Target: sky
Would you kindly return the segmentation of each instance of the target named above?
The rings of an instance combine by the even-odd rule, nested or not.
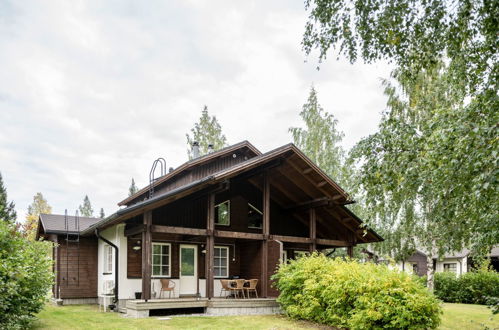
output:
[[[367,65],[360,62],[352,63],[332,55],[317,69],[317,53],[306,57],[300,44],[307,15],[301,0],[250,1],[31,1],[0,0],[0,170],[7,188],[8,199],[15,202],[19,221],[23,220],[28,206],[37,192],[42,192],[56,214],[74,213],[87,193],[97,214],[102,206],[107,216],[118,209],[117,203],[126,197],[132,176],[140,188],[148,184],[149,171],[155,158],[164,157],[168,167],[176,167],[187,160],[186,135],[199,118],[204,105],[216,116],[230,144],[248,140],[263,152],[293,141],[287,128],[301,125],[299,114],[313,84],[316,88],[320,104],[337,118],[345,137],[343,143],[347,150],[363,137],[375,132],[386,103],[380,79],[389,77],[390,67],[385,63]]]

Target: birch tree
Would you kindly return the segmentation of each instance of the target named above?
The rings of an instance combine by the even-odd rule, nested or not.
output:
[[[499,202],[497,185],[498,173],[497,104],[484,107],[482,102],[464,103],[465,95],[448,86],[453,83],[447,67],[440,64],[432,69],[421,71],[415,79],[409,79],[399,71],[393,73],[394,81],[385,80],[385,93],[388,97],[387,109],[377,132],[362,140],[355,147],[352,154],[360,163],[359,183],[364,192],[365,211],[369,213],[370,225],[377,229],[386,240],[378,248],[387,253],[398,251],[400,260],[412,249],[419,248],[428,255],[428,285],[432,289],[433,279],[433,257],[438,257],[447,252],[460,250],[470,245],[477,251],[485,252],[499,242],[499,224],[497,220]]]
[[[34,240],[36,235],[37,226],[40,214],[49,214],[52,212],[52,208],[42,194],[43,193],[37,192],[33,198],[33,202],[28,206],[28,210],[25,222],[22,227],[23,231],[25,237],[31,240]]]

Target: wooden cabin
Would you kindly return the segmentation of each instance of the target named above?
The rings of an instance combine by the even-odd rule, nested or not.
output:
[[[96,298],[112,293],[121,307],[127,305],[127,310],[149,310],[154,302],[161,302],[160,306],[166,308],[164,295],[160,297],[161,279],[169,279],[173,284],[173,297],[191,299],[193,305],[208,306],[226,293],[221,290],[221,279],[258,279],[257,292],[259,299],[269,299],[279,296],[270,278],[281,261],[315,251],[341,247],[351,252],[354,245],[382,241],[381,236],[363,226],[362,221],[345,206],[353,202],[347,193],[294,145],[288,144],[263,154],[249,142],[245,141],[191,160],[153,181],[151,185],[118,203],[122,208],[107,218],[89,220],[78,230],[80,258],[71,257],[75,244],[74,240],[66,243],[66,232],[58,233],[46,225],[48,214],[40,217],[39,235],[60,243],[54,252],[56,279],[54,290],[55,297],[61,299]],[[60,222],[64,221],[64,216],[52,216]],[[68,258],[64,253],[72,248]],[[143,312],[134,316],[146,316]]]

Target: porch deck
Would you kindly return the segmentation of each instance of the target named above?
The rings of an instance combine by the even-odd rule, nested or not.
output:
[[[238,299],[214,298],[210,299],[204,298],[173,298],[171,299],[151,299],[146,302],[145,300],[129,300],[126,302],[127,316],[137,318],[150,316],[148,311],[158,309],[166,309],[203,308],[207,315],[244,315],[267,314],[277,314],[282,312],[275,298],[260,298]]]

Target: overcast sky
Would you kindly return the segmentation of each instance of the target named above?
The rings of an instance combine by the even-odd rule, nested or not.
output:
[[[66,208],[72,215],[87,193],[97,214],[102,206],[108,216],[117,209],[116,203],[125,198],[132,176],[141,188],[148,183],[148,174],[153,160],[158,157],[166,158],[167,166],[175,167],[187,160],[185,135],[197,120],[204,105],[217,117],[230,143],[248,140],[263,152],[290,142],[289,126],[300,125],[299,113],[312,83],[317,88],[320,103],[339,120],[339,128],[345,132],[344,146],[348,149],[361,138],[375,131],[386,101],[379,81],[390,73],[387,65],[351,64],[344,60],[336,61],[333,56],[316,71],[317,57],[306,58],[301,49],[300,42],[307,15],[301,0],[253,1],[0,1],[0,170],[7,188],[9,200],[14,200],[20,221],[36,192],[42,192],[56,213],[63,213]]]

